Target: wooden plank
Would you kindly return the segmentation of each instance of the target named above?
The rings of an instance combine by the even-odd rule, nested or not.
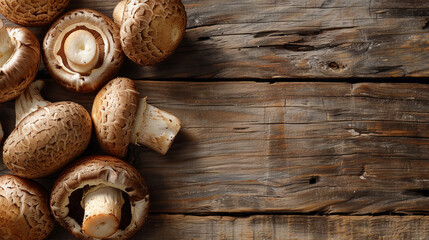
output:
[[[275,79],[280,78],[335,77],[400,77],[404,76],[423,77],[428,75],[429,40],[429,2],[424,0],[343,0],[339,1],[317,0],[286,0],[282,1],[266,0],[241,0],[232,2],[227,0],[183,0],[188,16],[188,26],[185,38],[175,54],[164,63],[153,67],[139,67],[127,60],[120,74],[137,79],[212,78],[254,78]],[[111,16],[117,0],[96,0],[92,1],[74,0],[69,9],[85,7],[92,8]],[[33,28],[41,40],[47,28]],[[41,66],[41,73],[48,75]]]
[[[319,212],[332,214],[411,213],[428,212],[429,180],[429,85],[420,84],[330,83],[284,83],[226,82],[209,83],[158,81],[137,81],[139,92],[148,96],[149,102],[178,116],[182,121],[183,127],[167,156],[162,156],[142,147],[130,148],[128,160],[132,161],[146,179],[151,193],[151,211],[162,213],[283,212]],[[50,80],[43,95],[50,101],[75,100],[90,110],[94,94],[77,94],[68,92]],[[0,104],[1,111],[0,120],[5,126],[5,133],[9,134],[13,127],[13,103]],[[97,152],[95,143],[87,154]],[[4,166],[2,172],[7,172]]]
[[[290,216],[274,215],[258,215],[247,217],[209,216],[159,215],[151,215],[142,230],[130,240],[156,239],[230,239],[283,239],[307,239],[311,240],[328,239],[351,239],[355,240],[378,239],[429,239],[429,217],[425,216],[313,216],[292,215]],[[72,240],[73,238],[66,234],[64,230],[57,228],[47,240],[59,239]]]

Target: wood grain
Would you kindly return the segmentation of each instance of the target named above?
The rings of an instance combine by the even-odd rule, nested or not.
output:
[[[184,239],[271,239],[275,240],[298,239],[320,240],[321,239],[351,239],[355,240],[378,239],[392,239],[399,240],[412,239],[421,240],[429,238],[429,217],[415,216],[314,216],[291,215],[289,216],[273,215],[261,215],[236,217],[222,216],[200,216],[178,215],[150,215],[142,230],[130,240],[157,239],[179,240]],[[49,240],[61,239],[66,240],[72,240],[73,238],[60,229],[56,229],[48,239]]]
[[[428,220],[429,204],[429,85],[424,84],[279,82],[275,83],[236,82],[243,79],[261,79],[273,82],[287,78],[315,78],[319,81],[353,77],[360,81],[374,81],[387,77],[426,77],[429,72],[427,60],[429,56],[429,2],[421,0],[236,0],[183,0],[188,14],[188,25],[185,38],[175,53],[162,64],[152,67],[140,67],[127,60],[118,75],[136,79],[140,93],[149,96],[149,103],[174,114],[182,120],[183,126],[168,155],[161,156],[144,147],[130,147],[127,159],[137,167],[147,181],[151,194],[151,214],[142,231],[133,239],[428,239]],[[68,92],[53,81],[49,80],[43,95],[50,101],[72,100],[80,103],[90,110],[95,93],[77,94]],[[98,10],[110,17],[118,0],[73,0],[68,10],[85,7]],[[14,128],[14,102],[0,103],[0,120],[7,136]],[[49,239],[73,239],[58,226]],[[50,190],[55,176],[37,180]],[[41,42],[47,28],[32,28]],[[101,153],[94,141],[85,154]],[[42,63],[38,78],[50,78]],[[0,175],[10,172],[0,163]],[[420,216],[390,216],[390,214],[414,214]],[[213,82],[217,79],[226,79],[230,82]],[[206,79],[206,83],[197,83],[197,79]]]
[[[411,213],[428,213],[429,190],[429,86],[424,84],[326,83],[281,83],[229,82],[203,83],[160,81],[137,81],[138,88],[142,95],[147,95],[150,103],[179,117],[182,121],[183,127],[167,156],[162,156],[142,147],[130,147],[128,159],[138,168],[148,182],[152,200],[151,211],[161,213],[240,213],[265,212],[290,213],[295,212],[336,214]],[[68,92],[50,80],[44,94],[49,101],[75,100],[90,110],[94,94],[76,94]],[[5,134],[10,133],[14,125],[13,103],[0,104],[2,111],[0,120],[5,126]],[[97,152],[95,143],[86,154]]]
[[[364,77],[423,77],[428,75],[429,69],[427,62],[429,55],[429,2],[422,0],[341,0],[337,1],[325,0],[286,0],[282,1],[270,0],[241,0],[232,2],[227,0],[184,0],[188,18],[186,36],[174,55],[162,64],[152,67],[140,67],[128,61],[119,74],[136,79],[217,78],[239,79],[248,78],[276,79],[281,78],[306,78],[310,77],[323,78]],[[98,10],[110,17],[117,0],[96,0],[92,1],[74,0],[68,9],[87,7]],[[32,28],[41,41],[47,28]],[[42,65],[41,73],[48,76]]]

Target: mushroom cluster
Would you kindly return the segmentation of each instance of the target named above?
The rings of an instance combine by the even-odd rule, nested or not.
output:
[[[29,29],[22,27],[7,27],[0,18],[0,102],[15,100],[15,127],[10,134],[7,128],[2,153],[3,163],[13,174],[0,176],[0,239],[40,240],[46,238],[54,227],[56,221],[78,239],[128,239],[141,229],[147,217],[149,209],[149,190],[139,171],[124,160],[130,143],[148,147],[161,154],[166,154],[181,127],[179,118],[148,103],[137,89],[134,81],[128,78],[116,76],[126,56],[138,65],[146,66],[160,63],[173,53],[183,38],[186,27],[186,14],[184,6],[180,0],[121,0],[114,10],[114,21],[101,13],[91,9],[74,9],[60,16],[71,0],[0,0],[0,11],[9,21],[26,26],[41,26],[52,24],[46,34],[41,48],[36,36]],[[43,81],[35,79],[42,59],[52,78],[68,90],[79,92],[98,92],[94,97],[91,114],[84,106],[71,101],[49,102],[42,97],[41,92],[45,85]],[[31,179],[45,178],[59,173],[50,194],[41,185]],[[94,154],[88,148],[94,132],[94,141],[106,155],[81,156],[85,153]],[[0,143],[3,139],[4,133],[0,123]]]

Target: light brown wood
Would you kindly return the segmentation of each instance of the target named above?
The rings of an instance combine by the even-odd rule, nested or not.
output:
[[[232,2],[228,0],[184,0],[188,18],[186,36],[174,55],[162,64],[152,67],[139,67],[128,60],[120,74],[137,79],[212,78],[255,78],[272,79],[296,77],[378,77],[427,76],[429,72],[427,60],[429,56],[428,41],[428,32],[429,2],[422,0],[418,1],[412,0],[343,0],[339,1],[323,0],[286,0],[282,1],[266,0],[242,0]],[[91,1],[75,0],[68,9],[87,7],[98,10],[110,17],[118,0],[97,0]],[[42,41],[46,28],[32,28]]]
[[[151,211],[163,213],[266,212],[311,212],[352,214],[393,213],[420,213],[429,211],[427,202],[429,195],[428,157],[429,149],[429,86],[421,84],[327,83],[282,83],[228,82],[204,83],[181,82],[137,81],[138,88],[143,96],[148,96],[149,103],[172,113],[182,120],[183,127],[168,154],[161,156],[144,147],[131,147],[128,160],[133,162],[147,180],[152,198]],[[77,94],[66,91],[53,81],[49,81],[43,94],[51,101],[72,100],[79,102],[90,110],[94,94]],[[13,129],[13,103],[0,104],[3,113],[0,117],[7,134]],[[94,143],[86,154],[98,152]]]
[[[284,78],[296,78],[308,81],[329,81],[336,78],[358,77],[352,81],[377,81],[382,77],[426,77],[429,72],[427,60],[429,56],[429,2],[412,0],[267,0],[183,0],[188,15],[188,25],[185,38],[175,53],[161,65],[141,68],[127,60],[118,75],[136,79],[140,93],[149,97],[149,103],[174,114],[182,120],[183,126],[168,155],[161,156],[144,147],[131,147],[127,159],[137,167],[147,181],[151,194],[151,215],[143,230],[133,239],[417,239],[427,239],[429,204],[429,84],[324,83],[304,82],[275,83],[235,82],[244,79],[259,79],[275,82]],[[82,104],[90,111],[95,93],[79,94],[69,92],[50,79],[43,94],[50,101],[72,100]],[[68,10],[82,7],[96,9],[110,17],[118,0],[73,0]],[[7,136],[14,128],[14,102],[0,103],[0,120]],[[73,239],[58,226],[49,239]],[[38,180],[49,190],[56,176]],[[41,42],[47,28],[32,28]],[[94,141],[85,154],[101,153]],[[50,78],[42,63],[38,78]],[[414,214],[420,216],[388,216],[397,213]],[[10,172],[0,163],[0,175]],[[217,79],[225,79],[231,82],[212,82]],[[205,79],[206,83],[197,83],[196,79]],[[393,81],[409,81],[402,78]]]
[[[288,216],[274,215],[261,215],[237,217],[221,216],[202,216],[168,215],[151,215],[145,224],[143,230],[136,234],[131,240],[155,239],[177,240],[188,239],[238,239],[273,239],[271,240],[302,239],[316,240],[325,239],[336,239],[340,240],[345,239],[361,240],[372,239],[396,239],[400,240],[411,239],[421,240],[429,238],[429,217],[415,216],[308,216],[292,215]],[[72,240],[73,238],[65,233],[60,229],[56,229],[48,240],[64,239],[62,240]]]

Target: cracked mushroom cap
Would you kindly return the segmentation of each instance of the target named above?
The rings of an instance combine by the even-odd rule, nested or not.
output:
[[[10,27],[6,29],[11,43],[10,47],[12,52],[8,59],[0,60],[0,62],[5,61],[4,64],[0,64],[0,102],[10,101],[20,95],[25,89],[35,78],[39,68],[41,52],[39,43],[36,37],[29,29],[22,27]],[[1,38],[3,37],[8,38],[3,34],[1,32],[6,30],[4,23],[0,20],[0,32]],[[5,52],[10,51],[6,49],[2,49],[1,51],[5,50]],[[0,58],[3,58],[2,53],[0,53]],[[5,46],[3,42],[1,48]]]
[[[93,239],[85,234],[79,222],[83,219],[83,210],[79,202],[83,191],[83,187],[103,186],[115,188],[121,190],[126,202],[122,209],[122,219],[118,231],[106,239],[128,239],[141,229],[148,214],[149,204],[149,196],[148,189],[143,178],[137,170],[131,165],[117,158],[108,156],[88,156],[74,163],[65,170],[56,181],[52,190],[50,204],[53,215],[57,221],[73,235],[79,239]]]
[[[128,146],[130,142],[139,102],[139,93],[136,88],[134,81],[127,78],[116,78],[107,83],[96,95],[92,109],[92,117],[94,124],[95,135],[99,144],[103,151],[110,155],[117,156],[122,158],[126,156]]]
[[[46,67],[53,78],[69,90],[80,92],[89,92],[94,91],[100,88],[102,84],[111,79],[116,75],[123,62],[123,54],[120,41],[119,33],[119,29],[113,21],[101,13],[90,9],[76,9],[65,14],[53,24],[45,36],[43,44],[44,60]]]
[[[121,23],[120,34],[122,47],[124,52],[130,60],[142,66],[154,65],[164,60],[173,53],[181,41],[185,33],[187,19],[184,4],[179,0],[127,0],[125,4],[122,2],[115,10],[115,22]]]
[[[0,0],[0,13],[6,17],[9,20],[17,24],[25,26],[40,26],[47,25],[53,21],[69,4],[70,0],[40,0],[36,1],[32,0]]]
[[[0,239],[17,240],[41,240],[47,237],[54,228],[55,224],[50,212],[48,193],[38,184],[30,180],[24,179],[17,176],[9,175],[0,176]]]
[[[19,123],[6,140],[3,147],[3,159],[5,166],[14,173],[22,177],[31,178],[38,178],[47,176],[59,170],[72,160],[81,155],[90,142],[92,127],[92,122],[89,114],[84,107],[76,103],[70,102],[59,102],[52,103],[29,114]]]

